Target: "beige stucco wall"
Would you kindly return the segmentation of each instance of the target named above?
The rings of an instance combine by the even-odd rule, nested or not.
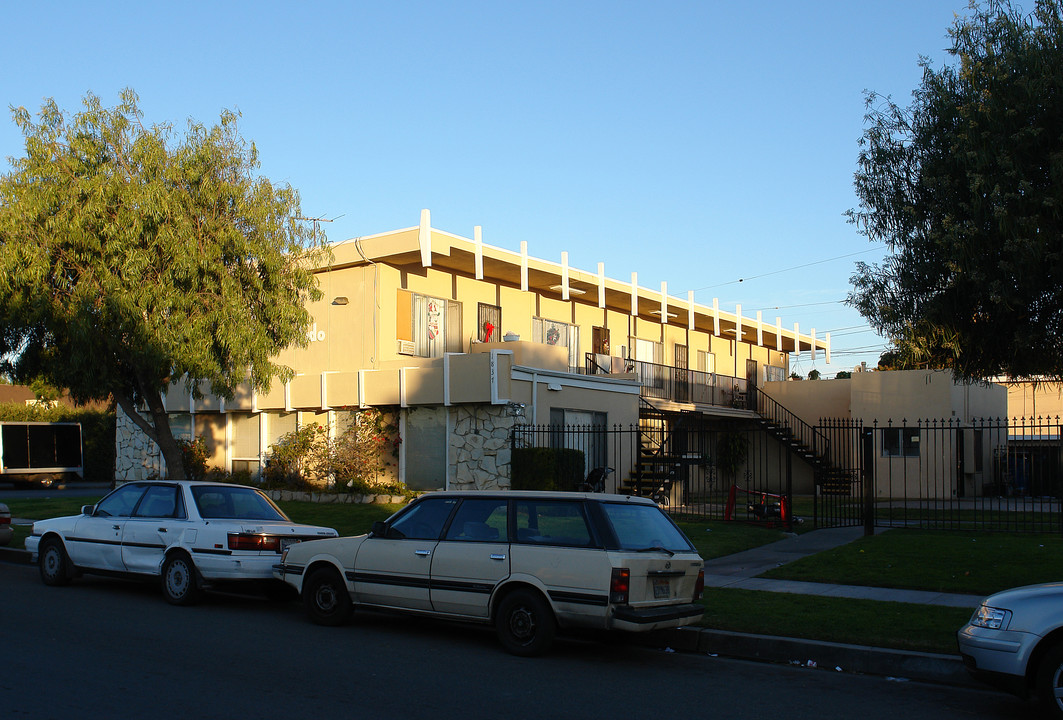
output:
[[[764,383],[762,387],[763,391],[786,409],[796,415],[807,423],[814,425],[824,418],[850,418],[850,405],[852,390],[852,380],[811,380],[776,382]]]
[[[1005,384],[1008,393],[1007,406],[1007,415],[1011,418],[1024,418],[1028,419],[1045,418],[1055,418],[1063,416],[1063,384],[1046,382],[1010,382]]]

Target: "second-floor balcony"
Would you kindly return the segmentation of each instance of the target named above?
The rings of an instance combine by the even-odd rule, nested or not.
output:
[[[665,400],[673,402],[737,409],[750,409],[753,398],[749,395],[749,381],[745,378],[739,378],[718,373],[706,372],[592,353],[586,353],[585,364],[581,371],[586,374],[603,375],[634,375],[641,384],[641,397]]]

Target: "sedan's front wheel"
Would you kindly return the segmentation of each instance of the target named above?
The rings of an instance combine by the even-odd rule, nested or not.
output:
[[[308,618],[318,625],[337,626],[346,623],[351,617],[353,610],[351,599],[345,581],[335,569],[328,567],[322,567],[311,572],[303,586],[303,602]]]
[[[190,558],[182,552],[175,552],[165,559],[162,569],[162,588],[165,599],[170,603],[176,605],[190,605],[196,602],[199,592],[195,568]]]
[[[61,541],[54,538],[48,538],[41,542],[38,553],[39,557],[39,573],[44,584],[51,586],[59,586],[68,584],[70,579],[70,560]]]

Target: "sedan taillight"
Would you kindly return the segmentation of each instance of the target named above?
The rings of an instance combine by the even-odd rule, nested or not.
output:
[[[613,568],[611,576],[609,602],[616,604],[627,604],[629,601],[630,587],[630,570],[627,568]]]
[[[693,600],[696,601],[702,597],[705,585],[705,578],[704,569],[699,570],[699,571],[694,590]]]
[[[280,552],[280,539],[276,536],[245,533],[228,533],[228,547],[230,550],[249,551],[267,551]]]

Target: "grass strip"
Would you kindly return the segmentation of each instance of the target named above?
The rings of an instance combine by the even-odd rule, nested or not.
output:
[[[771,570],[761,576],[766,578],[983,595],[1022,585],[1063,580],[1063,538],[1055,534],[1025,534],[932,530],[894,529],[872,536],[864,537],[844,546],[812,555]]]
[[[738,589],[715,588],[706,590],[703,600],[706,610],[700,626],[719,630],[824,641],[911,651],[957,654],[955,633],[970,617],[971,609],[857,599],[846,599]]]

